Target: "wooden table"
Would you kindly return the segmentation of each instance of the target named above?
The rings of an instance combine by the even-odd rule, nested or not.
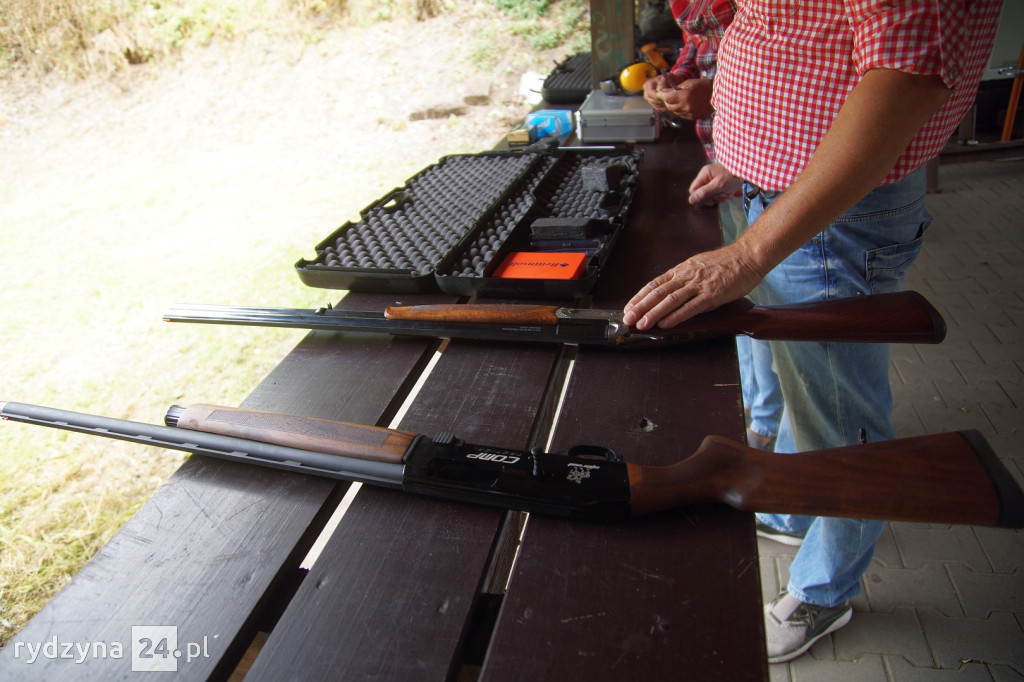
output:
[[[260,632],[268,634],[246,680],[542,680],[767,679],[753,517],[713,503],[617,524],[572,523],[429,499],[363,486],[310,570],[299,566],[348,488],[348,484],[193,456],[0,654],[4,679],[133,679],[131,626],[176,626],[178,675],[185,679],[228,678]],[[742,440],[744,431],[734,344],[724,341],[634,353],[476,342],[448,342],[398,426],[430,435],[446,429],[471,442],[521,449],[542,445],[571,361],[572,368],[552,438],[552,450],[583,443],[612,447],[634,462],[671,463],[692,453],[708,432]],[[246,407],[378,425],[390,425],[440,344],[428,340],[311,332],[245,400]],[[691,134],[647,145],[632,218],[594,292],[594,306],[618,307],[645,282],[690,254],[719,244],[717,214],[686,207],[686,187],[701,164],[701,149]],[[107,658],[89,654],[82,662],[39,655],[29,664],[29,647],[51,642],[109,646]],[[350,294],[341,307],[373,310],[396,301],[392,295]],[[407,296],[403,303],[452,301],[444,296]],[[122,643],[122,658],[112,657],[114,643]]]

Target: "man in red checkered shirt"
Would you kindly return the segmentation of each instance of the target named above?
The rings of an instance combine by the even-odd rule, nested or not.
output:
[[[682,31],[683,45],[677,60],[668,72],[646,81],[644,88],[645,99],[657,110],[670,113],[695,122],[696,132],[710,159],[714,160],[712,144],[712,120],[713,110],[711,106],[712,82],[717,70],[717,52],[721,40],[736,11],[736,0],[674,0],[671,4],[671,11]]]
[[[721,44],[714,90],[716,162],[702,169],[691,186],[691,203],[721,202],[743,186],[750,226],[736,243],[690,258],[647,284],[625,307],[625,321],[642,329],[672,325],[757,289],[766,305],[822,300],[898,290],[921,245],[930,218],[924,209],[924,164],[939,153],[969,107],[990,54],[1002,0],[743,0]],[[772,343],[772,352],[785,398],[785,413],[775,451],[788,452],[852,445],[863,435],[870,441],[894,438],[887,344]],[[803,654],[819,639],[845,625],[851,618],[849,599],[857,594],[884,524],[874,521],[758,514],[758,535],[799,546],[786,589],[764,609],[769,662],[782,662]]]

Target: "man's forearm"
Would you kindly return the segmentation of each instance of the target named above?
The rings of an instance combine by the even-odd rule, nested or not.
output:
[[[876,69],[868,72],[853,90],[805,169],[793,184],[739,241],[765,274],[861,199],[884,179],[915,135],[948,98],[950,91],[938,76],[915,75],[891,70]]]

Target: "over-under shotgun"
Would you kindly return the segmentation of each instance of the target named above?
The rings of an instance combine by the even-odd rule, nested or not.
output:
[[[726,336],[745,335],[756,339],[773,340],[896,343],[938,343],[945,337],[946,325],[937,310],[919,293],[910,291],[783,306],[756,306],[743,299],[694,317],[673,328],[640,331],[624,324],[622,310],[510,304],[475,304],[392,306],[381,312],[355,312],[326,307],[314,310],[204,305],[174,305],[162,316],[168,321],[287,327],[336,331],[359,331],[402,335],[490,340],[578,344],[625,348],[654,347]]]
[[[611,449],[583,445],[561,453],[531,452],[467,444],[449,432],[431,438],[411,432],[305,417],[204,405],[170,408],[164,421],[170,426],[158,426],[12,402],[0,403],[0,417],[282,469],[394,488],[431,496],[576,519],[614,520],[696,503],[723,502],[741,510],[908,521],[1024,528],[1024,495],[981,436],[972,431],[939,434],[795,454],[768,453],[716,436],[708,436],[696,452],[672,466],[652,466],[625,462]]]

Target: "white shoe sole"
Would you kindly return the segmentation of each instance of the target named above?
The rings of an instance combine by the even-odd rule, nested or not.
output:
[[[799,547],[803,543],[803,538],[788,535],[780,533],[772,533],[760,530],[756,530],[757,537],[759,537],[786,545],[790,546]]]

